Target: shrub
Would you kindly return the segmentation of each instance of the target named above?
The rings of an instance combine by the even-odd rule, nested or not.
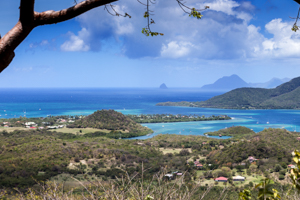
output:
[[[285,176],[283,175],[279,175],[279,180],[284,180],[285,178]]]
[[[181,150],[179,154],[182,156],[186,156],[190,154],[190,152],[186,149],[182,149],[184,150]]]

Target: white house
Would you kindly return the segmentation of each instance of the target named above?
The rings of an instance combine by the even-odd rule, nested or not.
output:
[[[233,181],[245,181],[245,177],[239,176],[235,176],[234,178],[233,176]]]

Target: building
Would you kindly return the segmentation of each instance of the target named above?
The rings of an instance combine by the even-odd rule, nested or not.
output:
[[[199,163],[199,164],[196,165],[197,169],[202,169],[203,167],[203,165]]]
[[[36,123],[34,122],[25,122],[24,124],[27,128],[28,126],[31,127],[36,126]]]
[[[223,177],[220,177],[213,179],[218,182],[227,182],[229,180],[227,178]]]
[[[239,176],[235,176],[234,178],[233,176],[233,181],[245,181],[245,177]]]
[[[248,159],[249,162],[251,163],[257,160],[258,159],[256,159],[252,156],[251,155]]]
[[[288,166],[289,169],[294,169],[295,167],[295,165],[291,164],[289,165]]]
[[[173,174],[165,174],[165,176],[164,177],[170,180],[174,179],[174,178]]]

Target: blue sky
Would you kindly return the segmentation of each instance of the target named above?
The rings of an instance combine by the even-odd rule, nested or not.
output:
[[[300,32],[295,33],[290,30],[295,21],[289,17],[296,17],[300,5],[291,0],[254,0],[250,1],[232,0],[187,0],[186,4],[192,7],[202,8],[208,5],[211,9],[204,11],[202,20],[194,19],[183,13],[174,0],[160,0],[153,6],[155,23],[151,30],[164,33],[164,36],[146,37],[140,32],[147,23],[143,17],[144,7],[135,0],[122,0],[114,4],[120,13],[129,13],[133,18],[114,17],[110,15],[101,7],[88,12],[72,20],[58,24],[37,27],[15,51],[16,56],[10,66],[0,74],[0,87],[157,87],[163,82],[169,87],[200,87],[205,84],[211,83],[221,77],[236,74],[247,82],[265,82],[274,77],[283,78],[292,78],[300,76]],[[15,25],[19,16],[19,1],[0,0],[0,34],[3,35]],[[60,10],[74,5],[74,0],[36,0],[35,10],[39,12],[47,10]]]

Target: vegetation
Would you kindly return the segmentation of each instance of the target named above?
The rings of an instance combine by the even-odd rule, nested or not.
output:
[[[198,102],[172,102],[158,103],[157,106],[178,106],[201,107],[221,108],[232,109],[300,109],[300,103],[298,100],[300,97],[300,77],[298,77],[273,89],[251,88],[241,88],[233,90],[222,95],[216,96],[206,101]]]
[[[231,127],[219,130],[220,131],[210,132],[205,133],[210,136],[230,136],[234,138],[235,139],[241,139],[252,135],[256,133],[252,130],[246,127],[240,126],[235,126]]]
[[[23,131],[17,130],[10,133],[4,131],[0,132],[0,198],[5,195],[8,199],[30,199],[28,195],[37,194],[36,199],[40,199],[46,195],[57,194],[61,199],[96,199],[109,199],[113,194],[122,197],[137,199],[139,197],[156,199],[158,195],[168,196],[177,199],[203,199],[208,200],[222,198],[230,200],[249,195],[253,198],[263,194],[262,190],[264,182],[271,191],[273,196],[278,195],[285,199],[292,199],[286,193],[294,194],[294,190],[287,186],[287,175],[291,175],[287,167],[292,161],[291,151],[300,146],[297,141],[298,133],[294,133],[281,129],[267,129],[254,135],[250,129],[242,127],[230,127],[227,134],[232,134],[233,138],[221,140],[199,136],[161,135],[145,140],[117,140],[109,138],[111,132],[101,133],[95,132],[78,134],[62,133],[44,130],[33,130]],[[242,182],[233,181],[233,177],[237,175],[245,176],[246,181]],[[221,176],[229,178],[227,183],[217,182],[213,179]],[[166,173],[173,174],[174,179],[165,178]],[[275,180],[274,184],[269,183],[266,178]],[[17,188],[21,192],[16,194],[12,188]],[[248,156],[254,156],[254,160],[250,161]],[[244,138],[234,138],[235,135],[242,137],[244,132]],[[52,180],[44,184],[39,181]],[[196,164],[201,163],[200,169]],[[181,171],[182,175],[175,175]],[[92,198],[90,194],[97,195]],[[30,191],[28,187],[33,187]],[[132,191],[140,191],[136,193]]]
[[[203,121],[222,120],[230,120],[231,118],[226,115],[216,116],[205,117],[203,114],[202,116],[196,115],[192,115],[186,116],[188,115],[183,115],[177,114],[179,115],[165,114],[142,114],[140,115],[128,115],[128,117],[138,123],[156,123],[175,122],[180,122],[199,121]]]
[[[109,134],[114,134],[118,135],[114,138],[126,138],[139,136],[146,135],[153,132],[152,131],[152,130],[137,123],[125,115],[122,114],[113,110],[100,110],[102,111],[97,111],[94,113],[86,117],[76,121],[73,123],[68,125],[67,127],[70,128],[90,128],[110,130],[112,132]],[[98,133],[94,133],[100,135],[104,133],[100,131],[99,131]]]

